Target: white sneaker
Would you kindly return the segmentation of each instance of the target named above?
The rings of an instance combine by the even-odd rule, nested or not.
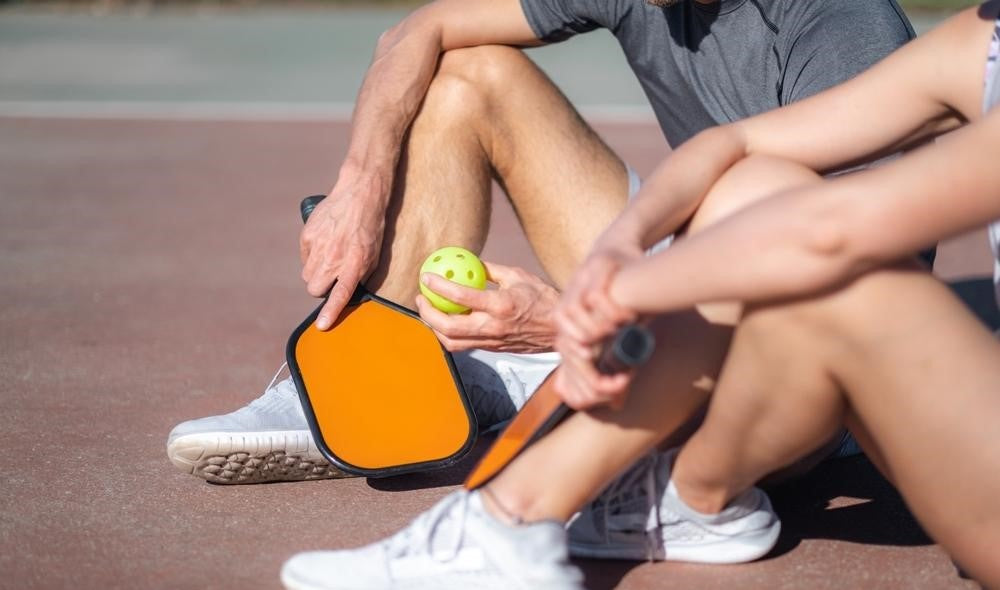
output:
[[[281,571],[281,581],[288,590],[361,590],[401,589],[414,590],[518,590],[582,590],[582,573],[568,562],[565,528],[555,520],[516,526],[502,524],[485,510],[479,493],[460,490],[449,495],[397,534],[383,541],[354,550],[309,552],[295,555],[285,563]]]
[[[181,470],[215,483],[235,484],[351,477],[325,460],[314,443],[293,381],[289,378],[274,384],[283,366],[261,397],[235,412],[183,422],[175,427],[168,437],[167,452],[171,461]],[[501,427],[515,414],[559,362],[558,353],[518,354],[474,350],[454,354],[456,367],[466,389],[481,432]]]
[[[762,557],[769,552],[776,542],[780,531],[780,523],[765,492],[754,487],[739,495],[719,514],[703,514],[688,507],[679,497],[669,477],[676,449],[665,453],[652,453],[643,459],[606,489],[596,500],[586,507],[568,527],[570,553],[577,557],[635,560],[660,560],[711,563],[742,563]]]
[[[275,384],[282,366],[262,396],[233,413],[187,421],[176,426],[168,436],[167,454],[173,464],[183,471],[215,483],[228,484],[260,483],[270,481],[292,481],[344,477],[350,476],[329,463],[322,455],[314,443],[293,382],[290,377]]]
[[[475,349],[452,354],[454,361],[476,415],[480,432],[487,432],[503,426],[516,414],[545,379],[560,363],[560,354],[553,352],[525,354],[497,352]]]

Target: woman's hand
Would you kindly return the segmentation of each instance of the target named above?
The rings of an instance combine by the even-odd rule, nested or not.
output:
[[[609,294],[609,284],[619,270],[633,260],[641,259],[645,253],[638,246],[623,243],[603,244],[601,240],[572,278],[555,311],[555,322],[557,330],[556,349],[562,356],[562,369],[556,377],[555,386],[566,404],[575,409],[584,409],[603,404],[619,407],[624,403],[626,390],[631,378],[631,373],[601,374],[596,366],[602,347],[622,325],[635,321],[637,314],[614,301]]]

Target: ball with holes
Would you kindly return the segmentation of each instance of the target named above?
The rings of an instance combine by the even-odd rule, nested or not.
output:
[[[476,255],[467,249],[455,246],[441,248],[433,252],[425,261],[421,267],[420,274],[429,273],[437,274],[461,285],[482,290],[486,285],[486,271],[482,263]],[[419,285],[421,293],[427,298],[434,307],[446,313],[453,314],[467,313],[468,308],[447,299],[432,291],[421,281]]]

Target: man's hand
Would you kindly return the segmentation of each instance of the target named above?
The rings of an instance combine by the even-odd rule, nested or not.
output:
[[[474,348],[520,353],[552,350],[554,335],[552,314],[559,297],[558,292],[539,278],[519,268],[484,262],[489,280],[498,285],[498,289],[485,291],[464,287],[432,273],[425,273],[420,280],[434,292],[456,303],[469,307],[470,311],[466,314],[448,315],[434,308],[424,296],[418,294],[416,303],[422,319],[432,327],[445,348],[453,352]]]
[[[317,328],[323,331],[330,328],[348,302],[358,284],[372,272],[378,263],[385,226],[385,206],[372,205],[388,201],[381,195],[369,198],[353,189],[342,188],[339,181],[328,197],[319,203],[309,218],[300,236],[300,252],[303,265],[302,278],[307,284],[307,290],[313,297],[323,297],[329,290],[329,298],[316,321]]]
[[[373,59],[358,96],[352,118],[351,140],[338,181],[332,192],[314,211],[301,235],[300,242],[303,276],[310,294],[320,298],[330,290],[329,300],[317,318],[316,325],[321,330],[330,329],[360,282],[372,273],[378,262],[383,239],[390,190],[405,138],[437,70],[440,54],[448,50],[496,44],[519,46],[539,44],[518,0],[437,0],[423,6],[379,37]]]
[[[603,248],[598,246],[574,275],[554,314],[557,330],[556,349],[562,356],[562,369],[556,377],[555,386],[566,404],[579,410],[605,404],[620,408],[624,403],[626,390],[631,379],[631,372],[608,375],[600,374],[595,366],[603,344],[623,325],[635,321],[637,314],[612,300],[608,292],[611,281],[620,268],[628,262],[642,257],[643,253],[637,248]]]

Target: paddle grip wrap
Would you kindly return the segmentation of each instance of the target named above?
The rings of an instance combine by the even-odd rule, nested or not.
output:
[[[604,347],[597,363],[597,370],[604,374],[612,374],[627,371],[644,363],[651,355],[655,347],[655,339],[651,331],[643,326],[633,324],[622,327],[615,335],[609,344]]]
[[[309,196],[303,199],[300,204],[300,212],[303,223],[307,222],[308,219],[314,209],[325,197],[325,195],[312,195],[314,196]]]

